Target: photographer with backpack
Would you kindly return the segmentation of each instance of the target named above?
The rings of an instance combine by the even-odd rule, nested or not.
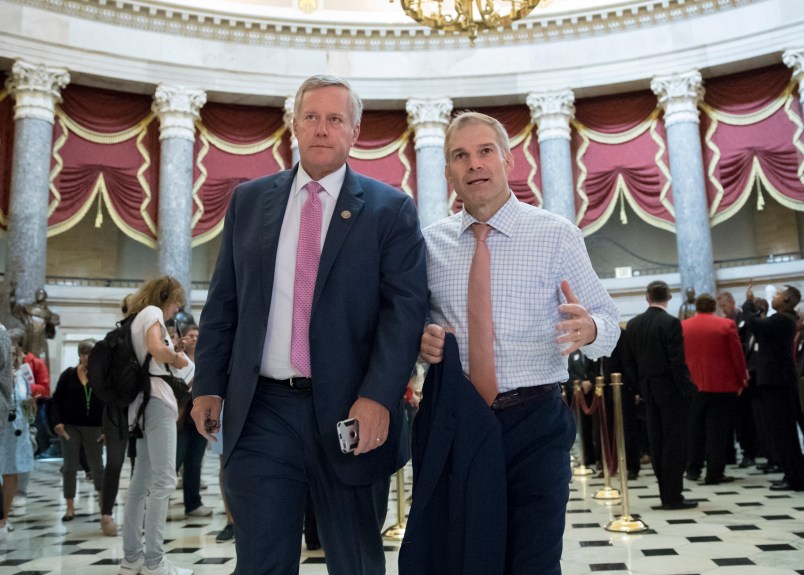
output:
[[[140,391],[129,407],[128,423],[136,439],[137,461],[126,498],[122,533],[124,557],[120,563],[119,575],[192,575],[192,570],[175,566],[166,558],[163,546],[169,499],[176,486],[176,421],[178,416],[176,392],[171,385],[187,375],[181,369],[188,366],[188,359],[183,353],[175,351],[165,325],[165,319],[171,318],[185,302],[185,294],[179,282],[170,276],[162,276],[148,281],[127,300],[130,320],[130,339],[138,362],[146,368],[149,376],[144,390]],[[144,520],[145,542],[142,537]]]

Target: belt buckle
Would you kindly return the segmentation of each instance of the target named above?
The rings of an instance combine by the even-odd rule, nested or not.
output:
[[[290,388],[295,390],[296,388],[295,380],[299,379],[301,378],[295,377],[290,377],[288,380],[288,381]]]

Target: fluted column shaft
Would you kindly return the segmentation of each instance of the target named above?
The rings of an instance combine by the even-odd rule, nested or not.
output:
[[[570,121],[574,115],[574,93],[568,90],[554,92],[532,93],[527,96],[527,103],[531,111],[532,123],[537,124],[540,153],[540,160],[544,208],[562,216],[575,223],[575,204],[570,143]]]
[[[206,102],[206,94],[201,91],[161,84],[157,87],[152,107],[160,123],[160,171],[158,217],[158,264],[160,273],[175,277],[184,288],[187,301],[186,310],[190,310],[191,292],[192,232],[193,152],[195,133],[195,121],[198,117],[200,109]]]
[[[417,173],[417,203],[420,223],[423,228],[449,215],[449,202],[445,172],[446,163],[444,153],[445,134],[453,107],[451,99],[409,99],[406,104],[409,125],[413,128],[415,135],[416,167]]]
[[[36,290],[44,287],[46,274],[47,234],[50,165],[56,104],[61,101],[61,90],[69,83],[70,77],[66,70],[33,64],[19,60],[13,64],[11,74],[6,83],[6,88],[15,100],[14,114],[15,128],[11,181],[5,278],[5,294],[7,298],[11,285],[16,284],[16,301],[21,304],[34,302]]]
[[[676,233],[682,292],[693,287],[698,294],[706,292],[714,295],[716,288],[710,222],[706,195],[702,151],[699,129],[699,113],[697,107],[704,94],[701,75],[698,71],[653,78],[651,87],[664,111],[664,122],[666,127],[676,226]]]

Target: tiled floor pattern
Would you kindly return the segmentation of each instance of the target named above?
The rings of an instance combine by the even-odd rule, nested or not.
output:
[[[646,575],[704,574],[709,575],[804,575],[804,493],[769,491],[769,479],[779,479],[780,475],[763,475],[755,469],[728,469],[728,473],[739,479],[733,483],[710,487],[686,480],[686,496],[701,502],[697,509],[682,511],[659,511],[658,489],[648,466],[644,465],[640,479],[630,483],[630,514],[640,516],[650,529],[644,534],[616,534],[602,528],[622,512],[620,505],[608,505],[591,497],[604,484],[601,479],[575,477],[572,487],[562,564],[564,575],[596,573]],[[0,575],[91,575],[114,574],[123,550],[120,537],[105,537],[100,533],[97,502],[90,483],[80,480],[75,521],[62,523],[64,504],[60,495],[59,461],[38,461],[25,506],[16,507],[10,520],[16,528],[0,546]],[[215,535],[226,524],[217,484],[217,458],[209,453],[205,459],[204,480],[210,487],[202,493],[206,505],[216,509],[211,518],[185,518],[179,492],[173,497],[166,534],[169,558],[180,565],[192,567],[197,575],[232,573],[235,564],[233,543],[216,544]],[[326,574],[323,552],[303,549],[300,575]],[[388,575],[396,575],[398,542],[386,543]],[[392,487],[388,526],[396,522],[396,502]],[[117,521],[122,520],[122,504],[114,508]],[[128,476],[128,466],[122,474]]]

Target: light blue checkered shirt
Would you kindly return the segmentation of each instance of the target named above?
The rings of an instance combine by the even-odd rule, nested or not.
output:
[[[499,392],[568,380],[567,361],[555,340],[559,335],[554,326],[563,319],[557,307],[566,301],[559,287],[565,278],[580,302],[589,312],[597,326],[597,339],[581,350],[592,359],[610,354],[619,338],[618,311],[592,268],[580,230],[565,219],[550,212],[519,202],[512,193],[508,201],[487,223],[494,228],[487,241],[491,258],[491,281],[495,363]],[[469,227],[476,219],[464,210],[426,228],[423,232],[426,241],[428,281],[431,294],[430,307],[430,323],[435,323],[455,333],[464,370],[469,373],[468,356],[467,294],[469,270],[475,246],[475,238]]]

